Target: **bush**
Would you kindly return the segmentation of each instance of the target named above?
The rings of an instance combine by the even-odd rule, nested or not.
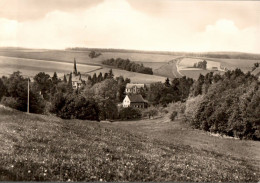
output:
[[[127,120],[136,119],[140,119],[142,116],[141,112],[140,111],[140,110],[130,107],[126,108],[123,108],[119,113],[119,118],[122,120]]]
[[[171,121],[174,121],[178,114],[178,112],[174,111],[172,112],[170,117]]]
[[[14,109],[17,109],[19,105],[17,99],[12,97],[8,97],[4,96],[5,97],[2,97],[1,103],[6,106]]]
[[[154,118],[154,116],[158,115],[158,109],[157,109],[154,107],[150,107],[148,108],[142,112],[142,116],[145,117],[149,117],[149,119],[152,118]]]

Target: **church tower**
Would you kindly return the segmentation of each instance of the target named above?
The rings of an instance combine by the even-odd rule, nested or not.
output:
[[[79,74],[77,72],[76,62],[76,59],[74,57],[74,67],[73,74],[75,75]]]

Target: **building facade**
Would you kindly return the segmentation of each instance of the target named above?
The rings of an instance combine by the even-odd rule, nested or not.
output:
[[[128,96],[127,94],[123,101],[123,104],[122,104],[124,108],[130,107],[139,108],[147,108],[148,106],[148,102],[145,100],[143,98],[140,94],[129,94]]]

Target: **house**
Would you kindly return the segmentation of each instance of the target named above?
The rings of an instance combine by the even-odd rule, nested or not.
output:
[[[126,94],[138,94],[145,88],[145,84],[139,84],[127,83],[126,88],[125,90]]]
[[[140,108],[146,108],[148,107],[148,103],[147,101],[143,99],[142,95],[138,94],[130,94],[126,95],[126,96],[123,101],[123,107],[125,108],[129,107]]]

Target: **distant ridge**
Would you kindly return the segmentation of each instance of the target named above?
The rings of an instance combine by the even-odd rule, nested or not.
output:
[[[89,48],[79,47],[76,47],[72,48],[66,48],[66,50],[81,51],[89,51],[96,50],[94,51],[113,52],[132,53],[137,53],[156,54],[170,55],[177,56],[184,56],[201,57],[214,58],[233,59],[243,59],[260,60],[260,54],[253,53],[239,52],[220,51],[214,52],[189,52],[161,51],[153,51],[139,50],[125,49],[105,48]]]
[[[181,56],[200,57],[211,58],[232,59],[240,59],[259,60],[260,62],[260,54],[256,53],[237,52],[227,51],[206,52],[194,52],[166,51],[152,51],[142,50],[126,49],[106,48],[92,48],[78,47],[74,47],[63,49],[35,49],[31,48],[15,47],[0,47],[0,53],[1,51],[14,50],[37,50],[46,51],[50,50],[69,51],[82,51],[82,52],[86,51],[90,51],[95,50],[93,51],[108,52],[113,52],[130,53],[134,53],[155,54],[168,55],[177,56]]]

